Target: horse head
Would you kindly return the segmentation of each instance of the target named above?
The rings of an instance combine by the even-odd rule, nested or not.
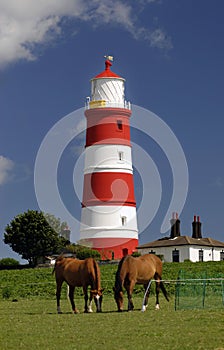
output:
[[[101,289],[90,290],[91,300],[93,297],[96,306],[97,312],[101,312],[102,311],[102,307],[103,291],[105,289],[99,288]]]
[[[115,285],[115,287],[113,287],[114,294],[114,298],[116,302],[118,308],[118,312],[124,311],[123,310],[123,293],[122,288],[119,288],[121,287]]]

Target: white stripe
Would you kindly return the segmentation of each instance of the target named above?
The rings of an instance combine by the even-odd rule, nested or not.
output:
[[[128,230],[129,231],[121,230],[102,230],[102,228],[101,228],[94,230],[95,229],[90,229],[87,231],[81,231],[80,229],[80,240],[85,239],[90,239],[99,238],[103,240],[104,239],[112,238],[119,239],[117,238],[132,239],[138,239],[138,232],[133,230],[134,231]]]
[[[80,239],[97,238],[121,238],[138,239],[138,232],[137,223],[136,208],[131,206],[94,206],[92,207],[88,207],[82,208],[82,212],[80,230]],[[125,222],[123,225],[123,219],[121,218],[125,218]]]
[[[115,172],[121,172],[133,174],[132,162],[131,151],[131,147],[124,145],[93,145],[86,148],[84,153],[85,157],[85,161],[84,174],[100,172],[104,171]]]

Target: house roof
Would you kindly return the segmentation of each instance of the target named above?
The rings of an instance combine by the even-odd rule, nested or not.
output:
[[[138,246],[137,249],[152,248],[164,247],[175,246],[194,245],[201,246],[207,246],[220,248],[224,248],[224,243],[211,238],[198,238],[198,239],[187,236],[177,236],[179,237],[171,238],[167,237],[163,238],[147,243]]]

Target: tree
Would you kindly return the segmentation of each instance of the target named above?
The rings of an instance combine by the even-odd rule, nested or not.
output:
[[[4,236],[4,243],[9,245],[15,252],[22,256],[22,258],[27,260],[31,266],[36,266],[38,259],[46,255],[53,254],[59,254],[68,243],[69,242],[59,235],[51,225],[47,221],[44,214],[40,212],[32,210],[28,210],[27,212],[18,215],[6,226]]]
[[[58,235],[64,238],[68,241],[68,245],[70,242],[70,233],[71,233],[66,222],[63,222],[61,223],[60,219],[55,217],[54,215],[47,213],[43,215],[47,221],[54,230],[54,231],[58,233]]]

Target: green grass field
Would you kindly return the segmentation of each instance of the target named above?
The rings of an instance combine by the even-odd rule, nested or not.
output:
[[[92,350],[139,350],[143,349],[178,350],[224,350],[224,309],[222,301],[222,296],[219,292],[219,302],[207,309],[188,309],[175,311],[175,282],[180,268],[197,277],[205,272],[208,277],[224,277],[224,262],[200,263],[176,263],[164,264],[163,279],[167,280],[166,287],[171,299],[168,304],[161,292],[160,301],[161,308],[158,312],[154,309],[155,303],[154,286],[149,301],[149,307],[145,313],[140,312],[143,298],[143,288],[137,285],[133,296],[135,311],[118,313],[113,297],[113,287],[117,265],[100,265],[102,285],[105,289],[103,303],[103,313],[83,314],[84,302],[81,288],[77,288],[75,295],[75,300],[81,314],[75,315],[71,314],[71,307],[66,297],[67,288],[65,284],[62,293],[61,307],[64,314],[60,315],[56,314],[55,281],[51,268],[28,269],[22,270],[0,270],[0,350]],[[195,295],[188,291],[186,296],[193,299],[191,307],[195,301]],[[125,294],[125,306],[127,309],[127,300]],[[210,296],[214,298],[214,288]]]
[[[139,350],[144,349],[179,350],[224,350],[224,310],[200,310],[174,311],[173,299],[169,303],[161,296],[161,308],[158,312],[154,308],[154,297],[151,298],[148,309],[145,313],[140,312],[142,300],[139,296],[134,296],[135,308],[133,312],[118,313],[113,298],[106,296],[103,302],[103,313],[83,314],[83,298],[76,298],[80,314],[73,315],[67,299],[62,299],[62,308],[63,314],[59,315],[56,312],[56,301],[36,298],[16,301],[0,301],[0,350],[7,350],[44,350],[96,350],[100,349],[111,350]]]

